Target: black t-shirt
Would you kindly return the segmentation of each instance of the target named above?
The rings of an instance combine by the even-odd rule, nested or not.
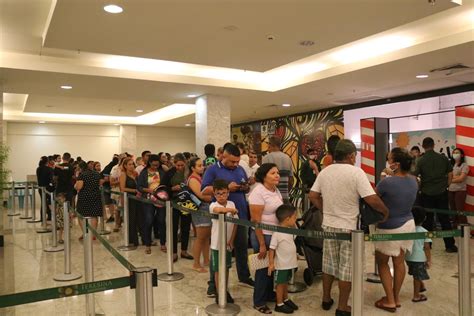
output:
[[[59,165],[63,167],[63,168],[56,167],[54,170],[54,174],[57,178],[56,193],[65,193],[72,192],[73,190],[73,177],[74,173],[72,165],[71,165],[67,163],[63,163]]]

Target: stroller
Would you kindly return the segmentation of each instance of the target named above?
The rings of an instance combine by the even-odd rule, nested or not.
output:
[[[305,283],[309,286],[312,284],[315,276],[322,274],[323,239],[318,239],[298,236],[296,239],[296,244],[303,249],[303,252],[307,262],[308,268],[305,269],[303,275]],[[303,214],[302,218],[297,221],[298,228],[305,230],[311,230],[322,231],[322,221],[323,217],[321,211],[314,207],[313,207]],[[302,221],[302,224],[298,223]]]

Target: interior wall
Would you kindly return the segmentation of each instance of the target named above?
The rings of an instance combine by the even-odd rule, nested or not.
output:
[[[112,156],[119,151],[119,139],[120,135],[119,126],[103,125],[69,124],[42,124],[9,122],[7,130],[7,144],[10,148],[9,160],[7,165],[11,172],[11,178],[17,181],[25,181],[28,174],[35,174],[39,159],[44,155],[59,154],[70,152],[73,157],[81,156],[85,160],[91,160],[100,161],[103,167],[110,161]],[[153,152],[162,151],[173,153],[180,151],[194,151],[194,129],[188,128],[142,127],[137,127],[137,154],[146,149]]]

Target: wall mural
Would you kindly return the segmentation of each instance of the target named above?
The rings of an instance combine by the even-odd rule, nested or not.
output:
[[[418,146],[422,152],[424,151],[422,147],[422,142],[424,138],[429,137],[433,138],[435,142],[435,151],[443,154],[450,158],[452,150],[456,147],[456,135],[455,128],[445,128],[443,129],[439,129],[394,133],[392,135],[392,147],[399,147],[407,149],[408,151],[414,146]]]
[[[335,109],[326,111],[303,114],[286,117],[272,119],[246,124],[239,125],[232,127],[232,136],[234,142],[243,142],[249,148],[253,148],[258,154],[265,155],[268,149],[268,138],[274,135],[279,137],[282,141],[282,150],[291,157],[295,176],[295,185],[291,193],[294,200],[301,196],[303,192],[301,182],[299,178],[299,172],[302,165],[306,160],[306,156],[308,149],[312,148],[316,151],[318,160],[321,160],[325,155],[327,151],[326,144],[327,139],[332,135],[338,135],[342,138],[344,137],[343,118],[343,109]]]

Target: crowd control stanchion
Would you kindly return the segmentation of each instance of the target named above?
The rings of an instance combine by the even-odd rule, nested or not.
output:
[[[134,250],[138,247],[134,246],[130,246],[129,239],[129,206],[128,193],[124,192],[123,198],[124,204],[124,211],[123,224],[124,238],[123,245],[116,248],[123,251],[127,251]]]
[[[305,284],[301,282],[297,282],[295,281],[295,277],[296,269],[293,269],[292,277],[288,283],[288,292],[291,293],[296,293],[301,292],[306,290],[307,288],[306,284]]]
[[[102,215],[99,219],[99,229],[98,233],[101,235],[107,235],[111,233],[108,229],[107,231],[105,227],[106,215],[106,210],[104,193],[103,189],[101,189],[101,193],[102,209]]]
[[[363,287],[364,275],[364,269],[363,265],[364,261],[364,232],[360,230],[352,231],[351,235],[352,245],[351,243],[352,253],[352,315],[357,316],[362,316],[364,300],[364,291]]]
[[[27,221],[29,223],[34,223],[41,222],[41,220],[36,218],[36,189],[33,183],[32,182],[31,189],[31,195],[32,199],[31,204],[32,219]]]
[[[70,281],[79,279],[83,276],[78,273],[71,273],[71,248],[70,227],[69,206],[67,200],[64,204],[64,210],[63,214],[64,218],[64,273],[57,275],[53,278],[56,281]]]
[[[47,214],[46,209],[47,211],[46,188],[44,187],[41,188],[42,200],[42,205],[41,209],[42,215],[42,223],[40,228],[36,229],[36,232],[39,233],[48,233],[52,231],[48,228],[47,227]]]
[[[467,224],[460,224],[461,232],[461,237],[459,240],[458,269],[459,269],[458,287],[459,307],[459,316],[471,316],[472,314],[471,277],[470,270],[471,272],[470,261],[470,226]]]
[[[9,190],[10,196],[9,196],[11,200],[10,207],[11,209],[9,210],[7,215],[10,216],[19,216],[20,214],[21,213],[16,211],[15,192],[15,181],[11,182],[11,189]]]
[[[58,245],[57,234],[57,223],[55,201],[54,196],[54,192],[50,192],[51,198],[51,213],[52,233],[52,245],[49,247],[44,249],[45,252],[56,252],[65,250],[63,245]]]
[[[219,249],[218,253],[219,255],[218,274],[219,278],[218,287],[218,304],[211,304],[206,307],[206,313],[209,315],[237,315],[240,311],[240,307],[235,304],[227,303],[227,275],[226,277],[227,271],[226,259],[227,253],[227,238],[226,229],[225,214],[219,214],[218,224],[219,230]]]
[[[141,316],[150,316],[154,315],[153,290],[153,282],[152,278],[153,274],[153,269],[148,267],[141,268],[137,268],[134,272],[136,280],[135,296],[136,298],[136,315]]]
[[[29,215],[29,186],[27,181],[25,184],[24,195],[23,214],[23,216],[20,216],[20,219],[29,219],[33,218]]]
[[[167,200],[166,205],[166,223],[167,245],[167,253],[168,265],[167,272],[159,274],[158,277],[159,280],[167,282],[181,280],[179,279],[185,278],[183,274],[178,272],[174,272],[173,267],[173,224],[172,211],[171,202]]]

